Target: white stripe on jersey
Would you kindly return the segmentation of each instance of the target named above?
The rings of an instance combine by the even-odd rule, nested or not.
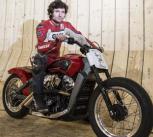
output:
[[[38,49],[42,49],[47,48],[51,45],[49,44],[45,44],[47,45],[38,46]]]
[[[44,42],[53,41],[55,40],[57,35],[64,35],[65,33],[65,31],[64,30],[56,32],[52,32],[50,28],[47,33],[46,38],[44,41]]]

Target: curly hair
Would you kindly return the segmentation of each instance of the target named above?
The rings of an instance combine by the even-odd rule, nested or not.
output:
[[[65,3],[60,0],[56,0],[52,2],[51,2],[49,6],[48,7],[48,11],[47,9],[49,17],[51,20],[53,16],[53,13],[54,9],[60,8],[64,8],[65,9],[65,13],[69,12],[68,11],[68,6],[65,4],[67,3]]]

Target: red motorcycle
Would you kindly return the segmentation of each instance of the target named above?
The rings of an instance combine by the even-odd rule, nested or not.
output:
[[[49,110],[48,113],[42,114],[37,112],[37,105],[33,97],[33,92],[31,86],[33,78],[32,77],[32,68],[28,67],[21,67],[13,68],[8,71],[10,75],[6,81],[3,90],[3,104],[6,111],[9,115],[15,118],[21,118],[25,117],[29,113],[52,119],[73,120],[88,118],[93,129],[95,133],[98,137],[148,137],[153,125],[153,109],[151,100],[144,88],[137,83],[131,80],[126,78],[118,77],[111,78],[108,69],[106,62],[103,56],[102,50],[99,50],[99,48],[92,48],[86,45],[82,45],[80,44],[72,38],[68,38],[68,44],[76,44],[80,47],[80,51],[85,55],[83,56],[76,54],[68,54],[58,58],[51,64],[46,69],[47,74],[44,79],[44,94],[45,92],[44,100]],[[100,77],[100,73],[104,73],[108,79],[104,80]]]

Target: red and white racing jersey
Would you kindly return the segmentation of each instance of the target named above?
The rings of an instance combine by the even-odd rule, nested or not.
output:
[[[53,22],[53,20],[46,20],[44,21],[43,21],[37,26],[36,31],[38,42],[36,46],[38,52],[41,53],[46,53],[48,50],[53,49],[51,53],[49,53],[48,58],[50,63],[56,58],[59,56],[60,52],[61,42],[56,40],[56,36],[61,34],[65,34],[66,31],[71,33],[72,35],[72,33],[79,34],[80,36],[81,32],[76,30],[71,24],[71,23],[64,21],[63,21],[59,24],[58,25]],[[89,43],[91,43],[90,41],[86,39]],[[68,30],[70,31],[67,31]]]

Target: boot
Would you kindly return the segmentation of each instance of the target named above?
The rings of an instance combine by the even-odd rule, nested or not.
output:
[[[34,98],[36,102],[38,112],[43,113],[47,113],[48,112],[48,108],[45,103],[43,99],[43,94],[38,94],[34,93]]]

